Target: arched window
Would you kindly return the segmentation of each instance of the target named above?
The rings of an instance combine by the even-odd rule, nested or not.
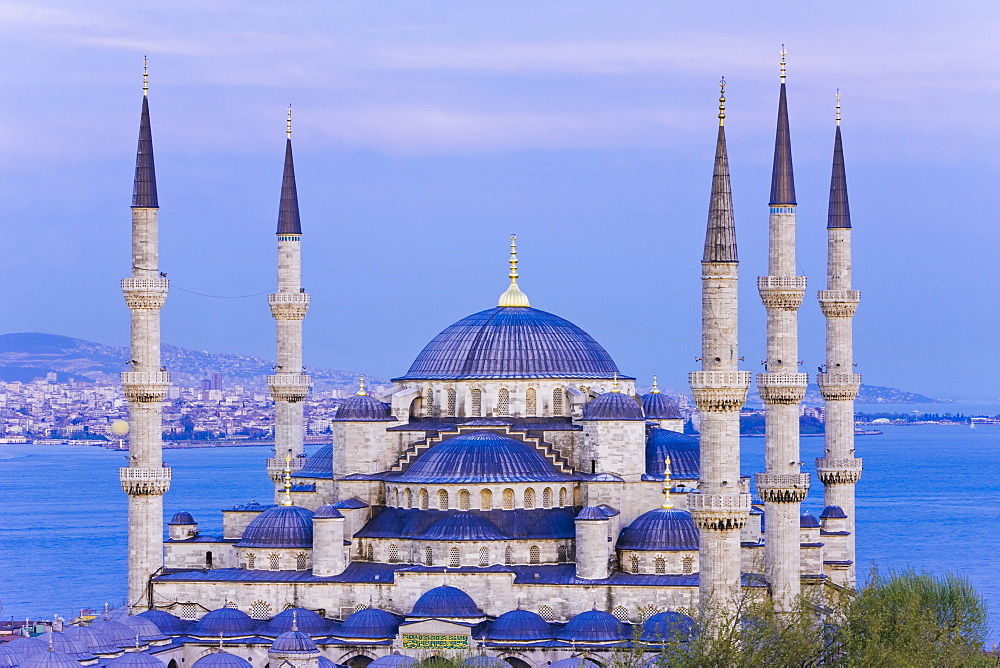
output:
[[[663,557],[658,557],[654,560],[655,574],[666,574],[666,563]]]
[[[534,509],[535,505],[535,491],[531,488],[527,488],[524,493],[524,509]]]
[[[627,608],[622,606],[618,606],[613,609],[612,614],[620,621],[626,623],[630,621],[628,612]]]
[[[412,491],[408,487],[404,491],[404,507],[409,510],[412,506]]]
[[[366,556],[368,561],[374,561],[374,549],[372,543],[367,546]]]
[[[300,553],[296,555],[296,570],[307,570],[307,555],[304,553]]]
[[[438,493],[438,506],[439,510],[447,510],[449,506],[449,496],[447,491],[442,489]]]
[[[480,548],[479,553],[479,567],[485,567],[489,565],[489,552],[488,548],[484,546]]]
[[[514,561],[513,552],[513,547],[508,545],[505,550],[505,565],[513,565]]]
[[[388,548],[388,559],[389,563],[399,563],[399,553],[398,548],[396,544],[390,544]]]
[[[437,415],[436,408],[434,404],[434,393],[432,388],[428,388],[425,401],[426,413],[427,416],[433,416]]]
[[[249,610],[250,616],[255,619],[267,619],[271,617],[271,606],[264,601],[258,600],[251,604]]]
[[[553,493],[551,488],[544,488],[542,496],[542,502],[543,508],[552,508],[552,499]]]
[[[634,575],[639,573],[639,561],[638,557],[633,555],[630,560],[631,567],[631,571]]]
[[[480,509],[486,511],[492,510],[493,505],[492,494],[491,490],[487,489],[483,489],[480,494]]]
[[[213,553],[210,551],[206,551],[205,556],[205,563],[207,569],[211,569],[213,564]]]
[[[457,394],[455,388],[449,388],[447,391],[447,416],[452,417],[456,416]]]
[[[543,605],[538,608],[538,614],[545,620],[549,622],[555,621],[555,615],[553,609],[549,606]]]
[[[459,510],[470,510],[470,493],[466,490],[462,489],[459,493]]]
[[[562,563],[567,561],[567,551],[565,545],[559,545],[557,549],[558,562]]]
[[[568,494],[566,488],[561,488],[559,492],[559,507],[563,507],[567,506]]]
[[[460,553],[458,547],[452,547],[449,551],[449,567],[461,567]]]
[[[682,574],[691,574],[693,571],[693,558],[689,556],[682,559]]]
[[[537,414],[537,404],[536,391],[533,387],[526,390],[525,401],[525,415],[534,416]]]
[[[479,389],[471,389],[471,413],[473,417],[482,417],[482,391]]]
[[[427,510],[429,506],[429,495],[426,489],[421,489],[418,494],[419,504],[421,510]]]
[[[563,390],[560,388],[554,388],[552,395],[552,412],[554,416],[563,416]]]
[[[247,556],[247,569],[255,569],[255,554],[250,552]]]
[[[529,550],[529,564],[540,564],[540,548],[537,546],[531,546]]]
[[[397,487],[394,490],[394,505],[397,507],[401,506],[400,505],[400,491]]]
[[[427,546],[424,551],[425,555],[425,565],[429,566],[433,566],[433,552],[431,547]]]
[[[503,490],[503,510],[513,510],[515,503],[515,498],[513,489],[508,488]]]
[[[501,388],[498,393],[496,412],[496,416],[505,417],[509,416],[509,391],[505,388]]]
[[[270,570],[278,570],[280,562],[279,559],[279,555],[275,553],[268,554],[268,561]]]

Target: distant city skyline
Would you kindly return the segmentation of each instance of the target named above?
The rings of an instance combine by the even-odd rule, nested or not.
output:
[[[468,313],[492,307],[506,285],[507,235],[519,234],[521,285],[534,305],[578,323],[604,345],[625,373],[682,387],[699,349],[698,249],[707,211],[719,75],[728,80],[727,126],[740,250],[743,368],[756,372],[763,357],[764,314],[752,279],[766,272],[766,219],[780,43],[789,49],[788,92],[799,204],[800,266],[810,283],[801,315],[802,370],[812,374],[823,360],[823,320],[813,296],[825,283],[825,221],[833,136],[833,91],[843,90],[845,150],[855,232],[855,284],[864,297],[856,319],[856,357],[866,382],[937,396],[997,398],[998,358],[988,352],[1000,320],[994,293],[1000,274],[993,256],[1000,238],[994,212],[997,130],[987,120],[1000,90],[994,40],[1000,9],[987,3],[844,5],[676,5],[648,2],[509,5],[497,2],[321,6],[305,3],[154,3],[140,11],[121,1],[84,9],[74,2],[0,3],[4,31],[0,203],[8,247],[0,277],[6,287],[3,332],[40,331],[123,345],[129,322],[117,281],[128,274],[129,211],[144,54],[150,55],[150,105],[160,193],[162,265],[174,287],[163,311],[164,342],[192,348],[273,358],[273,325],[264,294],[274,289],[273,238],[280,184],[285,105],[291,101],[303,228],[304,285],[314,299],[305,327],[305,364],[398,376],[436,332]],[[192,294],[251,295],[241,299],[215,299]]]

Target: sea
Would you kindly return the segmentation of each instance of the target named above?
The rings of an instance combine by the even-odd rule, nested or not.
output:
[[[936,574],[957,573],[967,577],[985,599],[991,612],[989,647],[1000,639],[1000,426],[930,425],[878,425],[884,434],[856,437],[857,454],[864,458],[864,473],[858,485],[857,568],[862,581],[874,566],[882,572],[911,570]],[[127,500],[118,483],[118,467],[126,465],[125,452],[84,445],[0,445],[0,619],[51,619],[55,613],[69,619],[85,608],[122,605],[125,592]],[[221,531],[221,510],[251,500],[272,502],[272,485],[263,467],[270,447],[247,446],[164,450],[164,459],[173,469],[173,485],[164,499],[165,519],[180,510],[190,511],[207,535]],[[744,475],[762,470],[764,438],[743,437],[742,445]],[[802,437],[801,444],[805,470],[814,472],[813,459],[823,453],[823,437]],[[803,508],[818,516],[822,509],[822,485],[815,479]]]

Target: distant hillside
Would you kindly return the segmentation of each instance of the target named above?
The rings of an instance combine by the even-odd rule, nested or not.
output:
[[[875,404],[882,403],[909,404],[934,403],[947,403],[951,400],[943,399],[935,399],[919,394],[888,387],[874,386],[862,384],[856,402],[861,403],[871,403]],[[816,384],[809,384],[804,402],[808,404],[818,405],[823,403],[823,399]],[[761,404],[760,396],[753,388],[747,398],[748,403]]]
[[[71,337],[40,333],[15,333],[0,335],[0,380],[27,382],[54,372],[59,382],[84,381],[107,383],[119,383],[119,373],[129,368],[125,363],[130,357],[127,347],[114,347]],[[194,386],[215,371],[221,372],[227,385],[265,386],[263,376],[273,373],[273,361],[253,356],[198,351],[165,344],[162,348],[163,363],[171,373],[173,382],[182,386]],[[358,372],[313,368],[309,366],[308,370],[318,389],[349,388],[357,384]],[[377,385],[388,381],[372,377],[369,382]]]

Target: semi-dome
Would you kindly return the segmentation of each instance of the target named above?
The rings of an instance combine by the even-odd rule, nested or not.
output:
[[[551,639],[553,635],[550,626],[541,616],[534,612],[520,609],[503,613],[493,621],[485,635],[486,639],[492,641],[518,641],[522,642],[546,640]]]
[[[468,540],[472,541],[509,540],[510,536],[503,533],[492,522],[485,518],[477,515],[466,513],[459,513],[446,516],[433,523],[429,528],[417,537],[422,540]]]
[[[306,654],[318,652],[317,646],[310,636],[300,631],[286,631],[278,636],[269,649],[269,652],[285,654]]]
[[[644,419],[642,407],[630,395],[617,391],[613,391],[602,394],[590,402],[584,408],[582,420],[593,420],[636,421]]]
[[[145,653],[137,652],[127,652],[113,659],[106,664],[106,668],[166,668],[166,664],[160,659]]]
[[[413,668],[419,663],[416,659],[408,656],[393,653],[376,659],[368,665],[368,668]]]
[[[79,641],[93,654],[118,654],[121,650],[112,639],[102,632],[89,626],[69,626],[64,629],[62,633]]]
[[[307,458],[301,469],[293,473],[291,477],[332,477],[332,451],[333,447],[331,443],[319,449],[313,454]]]
[[[644,622],[641,634],[641,640],[647,642],[668,642],[680,640],[690,640],[695,632],[695,623],[692,618],[679,612],[667,611],[655,614]]]
[[[531,446],[507,436],[487,431],[477,431],[448,439],[431,448],[419,456],[405,472],[393,477],[393,482],[408,483],[471,483],[566,481],[574,478],[556,471],[553,465]]]
[[[104,618],[91,622],[90,627],[100,631],[110,638],[114,643],[120,647],[134,647],[136,633],[129,627],[119,622],[114,621]]]
[[[192,515],[186,511],[182,511],[174,514],[170,521],[169,520],[168,525],[192,525],[197,524]]]
[[[20,666],[20,668],[80,668],[81,664],[77,660],[70,656],[61,652],[55,651],[44,651],[28,658]]]
[[[48,650],[48,646],[46,642],[36,637],[23,636],[15,639],[6,643],[2,646],[28,658]]]
[[[557,634],[557,639],[573,642],[612,642],[626,639],[626,631],[624,625],[615,616],[603,611],[593,610],[577,614]]]
[[[647,419],[683,419],[683,416],[676,401],[670,397],[654,389],[655,390],[641,396],[641,400],[644,414]]]
[[[621,550],[654,551],[674,551],[699,550],[699,533],[688,511],[670,508],[659,508],[641,515],[622,531],[616,547]]]
[[[291,631],[294,625],[297,630],[312,636],[323,635],[327,633],[330,625],[329,621],[313,610],[302,608],[289,608],[276,615],[259,630],[259,634],[271,637],[275,637],[285,632]]]
[[[188,631],[188,635],[199,637],[230,637],[252,635],[258,623],[246,613],[238,609],[224,607],[212,611],[206,614]]]
[[[359,393],[351,396],[340,405],[332,418],[333,421],[394,421],[395,419],[390,413],[387,405],[367,393],[363,394]]]
[[[679,432],[654,427],[648,431],[645,450],[646,460],[646,474],[659,476],[664,474],[666,458],[670,458],[671,477],[677,479],[693,480],[700,478],[700,447],[697,439]]]
[[[120,618],[120,623],[132,629],[133,635],[138,634],[141,640],[145,642],[153,642],[167,639],[167,636],[162,633],[157,625],[147,618],[136,615],[131,615]]]
[[[397,380],[530,378],[561,378],[610,379],[618,372],[618,368],[606,350],[583,330],[566,320],[547,312],[528,307],[496,307],[467,316],[440,332],[418,355],[407,373]]]
[[[312,548],[312,522],[313,512],[303,507],[279,505],[264,511],[250,522],[236,546],[241,547],[272,548]]]
[[[443,585],[427,591],[418,598],[409,616],[416,617],[441,617],[448,618],[479,617],[483,616],[478,607],[471,597],[463,591],[454,587]]]
[[[151,621],[157,626],[161,633],[168,635],[182,635],[190,623],[166,611],[153,609],[141,612],[137,616],[145,618]]]
[[[348,638],[391,638],[397,634],[400,621],[396,616],[386,611],[376,608],[364,608],[353,613],[347,617],[341,625],[337,636]]]
[[[224,651],[219,651],[202,657],[193,663],[193,668],[252,668],[251,664],[243,658]]]

